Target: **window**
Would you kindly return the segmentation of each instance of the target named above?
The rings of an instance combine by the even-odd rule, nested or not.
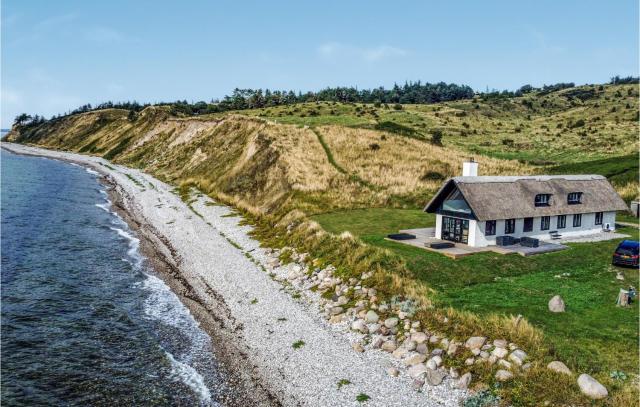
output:
[[[524,221],[523,232],[531,232],[533,229],[533,218],[531,217],[527,217],[529,218],[524,218]]]
[[[535,197],[534,205],[537,207],[544,206],[549,206],[550,202],[551,194],[537,194]]]
[[[559,215],[557,218],[557,227],[558,229],[562,229],[566,227],[566,215]]]
[[[442,204],[441,209],[445,214],[454,216],[467,215],[471,215],[472,213],[471,209],[468,205],[464,197],[457,187],[446,197]]]
[[[515,219],[506,219],[505,222],[505,234],[511,234],[515,232]]]
[[[599,212],[595,213],[595,225],[602,225],[603,223],[603,212]]]
[[[496,221],[494,220],[489,220],[491,221],[486,221],[485,231],[485,235],[487,236],[491,236],[496,234]]]
[[[573,227],[579,227],[581,226],[582,214],[574,214],[573,217]]]
[[[541,230],[549,230],[550,226],[550,216],[545,216],[541,217]]]
[[[581,202],[582,192],[571,192],[573,193],[569,193],[568,196],[567,201],[569,205],[581,204]]]

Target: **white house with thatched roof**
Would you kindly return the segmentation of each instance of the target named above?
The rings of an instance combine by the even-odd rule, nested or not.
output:
[[[477,176],[478,163],[472,161],[463,163],[463,176],[448,179],[423,210],[436,214],[435,238],[461,243],[476,247],[494,245],[504,240],[501,236],[508,236],[518,239],[525,237],[546,240],[595,234],[605,230],[614,231],[616,211],[629,209],[605,177],[599,175]]]

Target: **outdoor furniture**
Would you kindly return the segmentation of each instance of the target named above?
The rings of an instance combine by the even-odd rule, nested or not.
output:
[[[515,244],[516,242],[514,237],[510,236],[498,236],[496,239],[496,245],[501,246],[510,246]]]
[[[550,231],[549,233],[552,240],[556,240],[561,239],[562,235],[557,232],[559,231]]]
[[[524,246],[525,247],[530,247],[535,248],[539,247],[539,239],[528,237],[522,237],[520,240],[520,245]]]
[[[391,234],[387,235],[388,238],[394,240],[409,240],[416,239],[416,236],[411,234],[405,233],[400,233],[396,234]]]
[[[456,247],[454,243],[442,242],[439,242],[435,243],[431,243],[427,246],[433,249],[443,249]]]

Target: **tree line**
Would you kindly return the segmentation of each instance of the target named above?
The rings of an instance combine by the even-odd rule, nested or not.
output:
[[[169,106],[172,114],[189,116],[216,113],[228,111],[271,107],[309,102],[373,103],[378,104],[426,104],[467,99],[477,95],[470,86],[451,83],[425,83],[418,82],[406,82],[403,86],[396,84],[389,90],[382,87],[371,89],[359,89],[355,87],[330,87],[314,92],[295,92],[291,90],[249,89],[234,89],[232,93],[220,99],[213,99],[209,102],[202,101],[191,103],[185,100],[172,102],[157,102],[153,106]],[[135,121],[138,112],[151,105],[150,103],[141,104],[137,102],[113,102],[109,101],[94,106],[86,104],[68,112],[53,116],[50,120],[54,121],[66,116],[111,108],[129,110],[128,120]],[[525,85],[514,91],[505,90],[501,91],[496,90],[488,91],[478,94],[484,100],[516,97],[533,92],[544,94],[568,88],[575,87],[575,83],[559,83],[537,87]],[[47,122],[45,118],[37,115],[33,116],[24,113],[16,117],[14,124],[20,126],[35,126]],[[616,76],[611,78],[610,84],[638,83],[638,77],[624,77]]]

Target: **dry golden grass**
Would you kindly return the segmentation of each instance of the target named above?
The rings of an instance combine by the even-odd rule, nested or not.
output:
[[[372,130],[329,126],[324,126],[318,129],[327,143],[338,163],[350,173],[354,173],[367,182],[385,189],[391,194],[401,195],[423,190],[433,191],[440,187],[444,178],[461,175],[462,161],[470,155],[450,148],[436,146],[426,142],[397,135]],[[508,174],[519,175],[533,173],[533,168],[514,160],[502,160],[486,157],[479,159],[481,175],[491,175]]]

